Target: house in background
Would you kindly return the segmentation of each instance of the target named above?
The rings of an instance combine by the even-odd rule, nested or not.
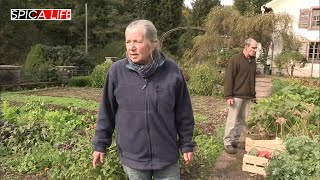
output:
[[[299,51],[303,55],[307,58],[307,62],[306,66],[302,67],[295,67],[293,76],[310,77],[320,77],[320,4],[319,0],[273,0],[266,4],[261,7],[262,13],[274,12],[275,14],[280,13],[287,13],[293,17],[293,31],[294,33],[302,43],[302,45]],[[272,55],[271,59],[274,59],[279,54],[282,52],[282,42],[281,38],[275,37],[273,42]],[[279,71],[277,67],[273,64],[271,60],[272,72]],[[281,70],[282,73],[287,74],[287,70]]]

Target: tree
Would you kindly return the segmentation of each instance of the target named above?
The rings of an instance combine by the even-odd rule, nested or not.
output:
[[[160,35],[171,29],[175,28],[180,26],[182,21],[182,16],[183,0],[161,0],[160,4],[157,6],[157,10],[160,14],[157,16],[159,20],[154,23],[158,30]],[[163,44],[164,46],[171,54],[176,55],[176,54],[178,50],[178,43],[179,36],[183,33],[181,32],[174,32],[169,35],[169,36]]]
[[[191,2],[192,8],[192,25],[195,26],[202,26],[202,24],[210,11],[212,7],[216,6],[220,6],[220,0],[195,0],[192,4]]]
[[[84,46],[85,42],[85,4],[88,0],[70,1],[52,1],[30,0],[27,1],[19,0],[12,1],[8,0],[1,0],[0,23],[0,64],[16,64],[23,65],[30,47],[36,44],[41,44],[53,46],[64,45],[69,45],[73,47]],[[124,36],[123,32],[128,23],[134,19],[130,12],[126,11],[124,1],[112,0],[98,0],[88,2],[88,34],[89,50],[102,48],[113,41],[119,40],[119,39],[123,40]],[[66,8],[72,10],[72,21],[10,21],[10,8],[22,7],[32,9],[47,9]]]
[[[234,4],[233,5],[240,13],[242,15],[252,16],[257,14],[261,14],[261,6],[272,0],[234,0]]]
[[[267,51],[272,43],[273,37],[276,34],[286,39],[286,34],[290,34],[292,31],[292,19],[289,15],[283,14],[264,14],[253,16],[255,17],[242,16],[236,10],[231,7],[215,7],[210,12],[204,25],[206,32],[204,35],[197,36],[195,39],[193,48],[191,54],[193,55],[188,57],[191,62],[196,63],[207,61],[212,61],[217,65],[217,58],[222,50],[226,50],[241,47],[245,39],[252,37],[262,44],[262,47]],[[267,54],[269,52],[263,52]]]
[[[302,66],[303,67],[307,61],[307,59],[300,53],[296,51],[283,51],[283,52],[276,56],[275,60],[275,64],[280,68],[285,68],[287,72],[290,76],[293,76],[294,68],[298,65]],[[290,69],[290,74],[289,72]]]
[[[161,0],[134,0],[136,1],[128,0],[123,0],[124,7],[123,8],[126,12],[131,14],[133,17],[133,19],[147,19],[153,22],[157,21],[158,14],[158,5],[159,5]]]
[[[10,14],[10,9],[20,7],[24,7],[29,8],[27,2],[21,1],[1,0],[0,3],[1,7],[0,14],[0,64],[8,64],[21,65],[25,59],[27,53],[30,49],[30,45],[35,39],[39,40],[37,27],[35,28],[34,24],[29,21],[11,21]]]

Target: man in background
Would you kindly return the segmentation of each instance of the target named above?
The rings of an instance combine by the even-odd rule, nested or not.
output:
[[[244,143],[240,141],[240,137],[246,125],[246,120],[248,116],[250,101],[255,101],[256,99],[255,85],[256,71],[256,63],[255,59],[257,48],[257,43],[254,39],[250,38],[245,40],[244,44],[244,48],[242,52],[231,57],[229,61],[225,75],[224,84],[224,93],[228,106],[229,106],[227,119],[224,137],[224,147],[226,152],[230,154],[234,154],[237,152],[237,148],[244,149]]]

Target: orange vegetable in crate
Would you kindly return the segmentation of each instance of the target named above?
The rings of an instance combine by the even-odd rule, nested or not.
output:
[[[271,158],[271,156],[269,152],[267,151],[259,151],[258,154],[259,157],[263,157],[269,159]]]

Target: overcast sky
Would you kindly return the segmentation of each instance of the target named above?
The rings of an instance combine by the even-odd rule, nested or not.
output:
[[[220,0],[221,4],[224,5],[232,5],[233,4],[233,0]],[[184,0],[184,3],[189,7],[191,7],[191,2],[194,0]]]

